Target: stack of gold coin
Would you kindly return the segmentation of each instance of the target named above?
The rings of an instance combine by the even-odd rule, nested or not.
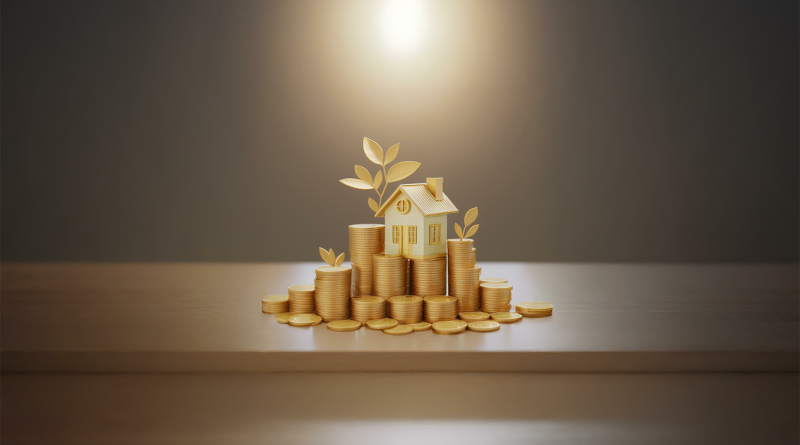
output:
[[[516,312],[526,317],[546,317],[552,315],[553,305],[549,303],[539,302],[524,302],[515,304]]]
[[[443,257],[421,260],[411,260],[411,294],[419,296],[442,295],[446,294],[447,278],[446,279],[447,259]]]
[[[448,239],[448,269],[449,295],[457,297],[458,299],[459,312],[472,311],[478,311],[480,308],[480,293],[479,286],[480,268],[475,266],[476,260],[476,250],[473,246],[474,241],[470,239],[458,240],[460,239]]]
[[[284,313],[289,311],[288,295],[267,295],[262,298],[262,312],[268,314],[277,314]]]
[[[408,260],[401,255],[391,255],[377,254],[373,256],[373,295],[386,298],[406,294],[406,281],[408,264]]]
[[[315,290],[314,285],[293,285],[288,288],[288,292],[289,312],[293,314],[302,314],[307,313],[312,315],[315,311]]]
[[[383,253],[385,244],[385,226],[378,224],[357,224],[348,226],[349,236],[349,251],[352,267],[353,295],[358,296],[366,295],[367,296],[373,295],[373,255]]]
[[[423,317],[423,297],[417,296],[395,296],[387,299],[389,307],[389,317],[397,321],[401,324],[414,324],[422,321]]]
[[[468,325],[467,321],[459,320],[453,320],[451,321],[440,321],[432,324],[432,329],[435,333],[439,334],[450,335],[457,334],[461,333],[465,331]]]
[[[386,317],[386,301],[383,297],[368,296],[351,298],[351,305],[352,309],[351,314],[351,319],[363,322],[375,319],[381,319]]]
[[[429,296],[424,298],[424,318],[426,322],[432,323],[440,321],[444,321],[455,320],[457,317],[457,297],[447,296]]]
[[[316,278],[314,282],[315,292],[315,313],[321,317],[325,323],[336,320],[348,319],[350,314],[351,280],[351,268],[339,266],[325,266],[316,268]]]
[[[513,286],[507,283],[485,283],[480,285],[482,307],[482,311],[490,313],[499,312],[507,312],[511,310],[511,302]]]

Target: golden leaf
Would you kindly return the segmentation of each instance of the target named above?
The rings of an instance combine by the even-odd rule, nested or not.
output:
[[[357,165],[355,167],[355,172],[358,177],[372,188],[373,182],[371,175],[367,169],[361,166]]]
[[[379,165],[383,165],[383,151],[381,147],[374,141],[370,139],[365,137],[363,141],[363,146],[366,156],[374,163]]]
[[[374,189],[377,191],[382,182],[383,178],[382,173],[381,171],[378,171],[375,177],[373,187],[374,185]]]
[[[479,224],[475,224],[477,225],[472,226],[467,232],[465,236],[468,238],[474,235],[477,231],[479,227]]]
[[[319,250],[320,250],[320,254],[323,260],[330,265],[331,263],[330,255],[329,252],[324,249],[320,247]]]
[[[455,223],[455,230],[457,235],[461,238],[463,238],[463,233],[461,227],[457,224],[459,223]]]
[[[475,207],[471,209],[465,214],[465,221],[464,219],[465,228],[471,224],[475,221],[478,215],[478,207]]]
[[[387,183],[396,182],[406,178],[412,174],[418,169],[421,164],[419,162],[409,161],[404,161],[398,163],[391,167],[387,173],[386,178]]]
[[[341,266],[345,258],[345,253],[341,253],[336,259],[335,264],[335,266]]]
[[[399,152],[399,142],[391,147],[390,148],[387,152],[384,160],[384,164],[382,165],[386,165],[392,162],[397,156]]]
[[[369,206],[373,211],[377,213],[379,207],[377,203],[373,198],[369,198],[368,201]]]
[[[366,190],[373,189],[372,185],[367,183],[360,179],[350,178],[342,179],[341,178],[340,182],[350,187],[358,189]]]

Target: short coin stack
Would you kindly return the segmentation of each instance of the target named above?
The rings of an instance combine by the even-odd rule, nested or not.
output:
[[[447,296],[429,296],[424,298],[424,318],[426,322],[432,323],[440,321],[444,321],[455,320],[457,317],[457,297]]]
[[[262,312],[269,314],[276,314],[285,313],[289,311],[288,299],[288,295],[268,295],[262,298]]]
[[[363,323],[370,320],[386,318],[386,301],[383,297],[368,296],[351,298],[352,311],[351,316],[352,319]]]
[[[315,290],[314,285],[293,285],[288,288],[288,296],[289,312],[292,314],[313,314],[315,311]]]
[[[534,318],[552,316],[553,305],[549,303],[539,302],[523,302],[515,305],[516,311],[518,313],[525,317],[530,317]]]
[[[404,257],[400,255],[391,255],[377,254],[373,256],[373,295],[386,298],[394,296],[406,294],[406,281],[408,264],[408,260]]]
[[[475,267],[476,261],[476,250],[473,246],[474,242],[472,239],[448,239],[448,263],[449,295],[457,297],[458,299],[459,312],[476,311],[480,310],[480,293],[479,286],[480,268]]]
[[[368,296],[373,294],[373,255],[383,253],[385,242],[385,226],[376,224],[357,224],[348,226],[349,236],[349,251],[352,267],[353,295],[358,296],[366,295]]]
[[[351,268],[339,266],[325,266],[316,268],[316,278],[314,282],[315,292],[315,313],[321,317],[326,322],[345,319],[349,319],[351,288]]]
[[[513,286],[507,283],[482,283],[480,287],[482,306],[482,311],[490,313],[499,312],[507,312],[511,310],[511,302]]]
[[[396,320],[401,324],[412,324],[421,322],[423,317],[423,297],[417,296],[395,296],[387,299],[389,306],[389,318]]]
[[[419,296],[442,295],[446,294],[447,278],[446,279],[447,263],[447,259],[443,257],[421,260],[411,260],[411,286],[410,290],[411,294]]]

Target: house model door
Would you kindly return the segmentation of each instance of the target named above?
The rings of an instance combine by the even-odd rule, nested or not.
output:
[[[403,225],[405,226],[401,226],[401,232],[400,255],[406,255],[411,254],[411,247],[409,237],[409,226]]]

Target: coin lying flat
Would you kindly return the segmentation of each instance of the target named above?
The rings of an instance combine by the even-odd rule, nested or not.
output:
[[[289,312],[285,313],[283,313],[275,315],[276,320],[280,323],[284,324],[288,324],[288,320],[293,314]]]
[[[383,330],[395,327],[399,324],[397,320],[387,318],[383,318],[385,319],[370,320],[366,322],[366,326],[371,329],[378,330]]]
[[[310,314],[299,314],[291,316],[288,320],[288,324],[294,326],[298,326],[302,327],[307,326],[314,326],[319,324],[322,322],[322,318],[316,315]]]
[[[414,332],[413,328],[407,325],[399,325],[394,327],[382,330],[385,334],[394,335],[405,335]]]
[[[361,322],[354,320],[338,320],[336,321],[332,321],[327,324],[327,328],[330,330],[340,332],[353,331],[357,330],[361,328]]]
[[[496,331],[500,329],[500,324],[496,321],[478,321],[476,322],[472,322],[468,324],[468,329],[473,331],[482,332],[489,332]]]
[[[427,322],[420,322],[418,323],[417,323],[406,325],[411,327],[414,331],[423,331],[431,329],[432,324]]]
[[[491,314],[491,318],[496,321],[500,323],[512,323],[520,321],[522,319],[522,315],[517,313],[507,312],[497,312]]]
[[[467,326],[467,322],[460,320],[454,320],[450,321],[440,321],[432,324],[432,328],[435,333],[442,334],[453,334],[460,333],[465,331]]]

